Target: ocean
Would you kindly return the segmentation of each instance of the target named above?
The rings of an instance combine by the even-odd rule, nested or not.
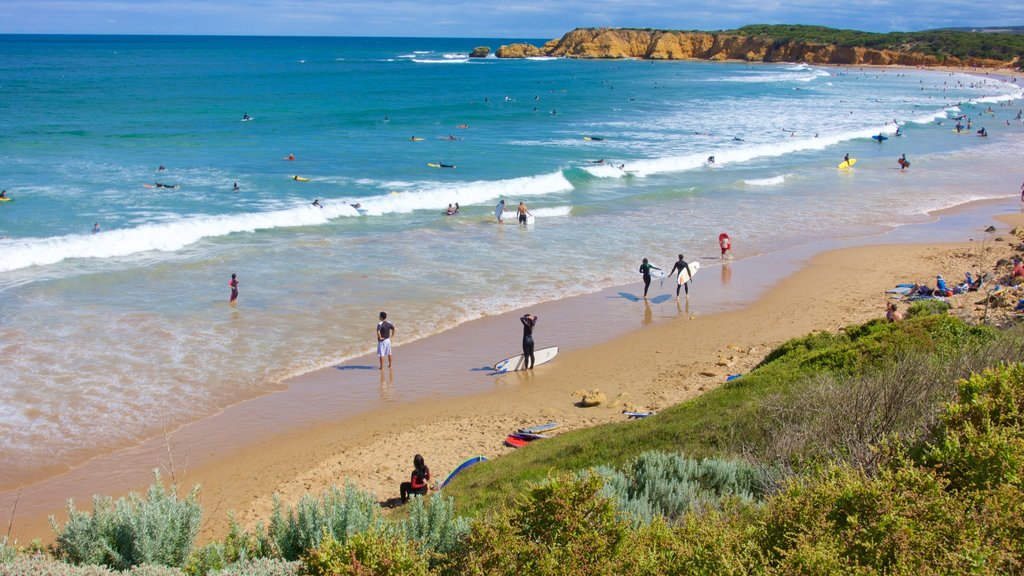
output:
[[[385,309],[399,328],[400,344],[436,334],[478,317],[635,281],[642,257],[667,266],[680,251],[714,266],[719,232],[731,234],[737,260],[826,238],[871,234],[928,218],[927,212],[975,200],[1016,194],[1020,180],[1022,88],[997,77],[932,71],[744,63],[469,59],[471,48],[512,42],[496,39],[0,36],[0,185],[13,200],[0,207],[0,489],[132,444],[279,387],[288,378],[371,352],[377,313]],[[494,206],[503,198],[511,211],[522,200],[537,219],[529,227],[495,223]],[[232,272],[240,279],[240,302],[231,307],[227,283]],[[952,130],[960,114],[973,122],[963,135]],[[836,169],[846,153],[859,160],[852,170]],[[895,160],[904,152],[912,167],[901,172]],[[457,201],[459,216],[443,215]]]

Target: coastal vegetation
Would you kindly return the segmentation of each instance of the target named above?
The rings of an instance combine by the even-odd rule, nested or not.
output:
[[[780,344],[753,370],[715,390],[649,418],[566,433],[462,473],[444,492],[414,499],[405,509],[386,515],[373,498],[351,486],[305,497],[294,508],[278,504],[268,522],[246,529],[233,522],[229,535],[197,549],[192,546],[198,514],[194,490],[179,500],[157,480],[145,498],[96,499],[92,513],[74,511],[66,525],[57,525],[54,546],[21,548],[0,539],[0,574],[108,575],[118,573],[143,575],[448,574],[561,574],[1020,573],[1024,565],[1024,396],[1023,331],[970,324],[946,313],[945,307],[918,303],[903,322],[876,320],[834,332],[818,332]]]
[[[710,60],[740,60],[752,62],[803,62],[825,64],[870,65],[1004,67],[1021,66],[1024,54],[1024,35],[1007,32],[982,32],[949,30],[879,33],[805,25],[751,25],[733,30],[711,31],[691,31],[626,28],[578,28],[539,47],[520,43],[500,47],[495,55],[504,58],[554,56],[574,58],[636,58],[660,60],[697,59]]]

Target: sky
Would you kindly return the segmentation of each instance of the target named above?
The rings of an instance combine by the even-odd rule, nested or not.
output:
[[[367,0],[0,0],[0,33],[254,35],[293,36],[384,36],[551,39],[578,27],[627,27],[696,30],[730,29],[749,24],[810,24],[878,32],[907,31],[956,26],[1003,26],[1024,25],[1024,1],[986,2],[958,0],[865,0],[843,3],[832,0],[735,0],[715,2],[684,0],[396,0],[385,2]]]

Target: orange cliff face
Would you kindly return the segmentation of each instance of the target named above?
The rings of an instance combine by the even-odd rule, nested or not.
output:
[[[539,48],[529,44],[514,44],[500,47],[495,55],[501,58],[516,58],[536,56],[552,56],[591,59],[637,58],[655,60],[737,60],[763,62],[803,62],[823,64],[932,66],[944,65],[1001,68],[1010,64],[999,60],[972,58],[965,61],[954,57],[941,58],[920,53],[800,42],[779,42],[770,38],[706,32],[686,32],[643,29],[578,28],[557,39],[551,40]]]

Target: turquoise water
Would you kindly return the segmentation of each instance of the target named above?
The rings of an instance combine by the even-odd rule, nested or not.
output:
[[[0,406],[0,483],[46,463],[74,464],[88,454],[117,448],[268,390],[286,378],[369,352],[378,310],[389,310],[405,343],[492,313],[636,280],[635,268],[643,256],[667,264],[677,252],[715,255],[718,232],[729,231],[739,259],[828,236],[870,233],[924,218],[927,211],[1017,191],[1021,89],[993,78],[920,71],[905,72],[738,63],[468,59],[474,45],[497,46],[509,40],[374,38],[54,37],[0,36],[0,185],[16,200],[0,205]],[[528,204],[537,222],[528,228],[494,223],[493,206],[501,199]],[[958,113],[990,131],[989,139],[950,132]],[[227,282],[232,271],[240,275],[240,303],[229,307]],[[894,118],[906,133],[879,145],[870,135],[895,132]],[[846,152],[860,160],[853,171],[835,169]],[[913,162],[906,174],[895,169],[901,152]],[[441,215],[455,201],[463,208],[457,218]],[[456,169],[434,169],[427,162],[456,165]],[[175,189],[146,188],[156,182],[179,186]]]

